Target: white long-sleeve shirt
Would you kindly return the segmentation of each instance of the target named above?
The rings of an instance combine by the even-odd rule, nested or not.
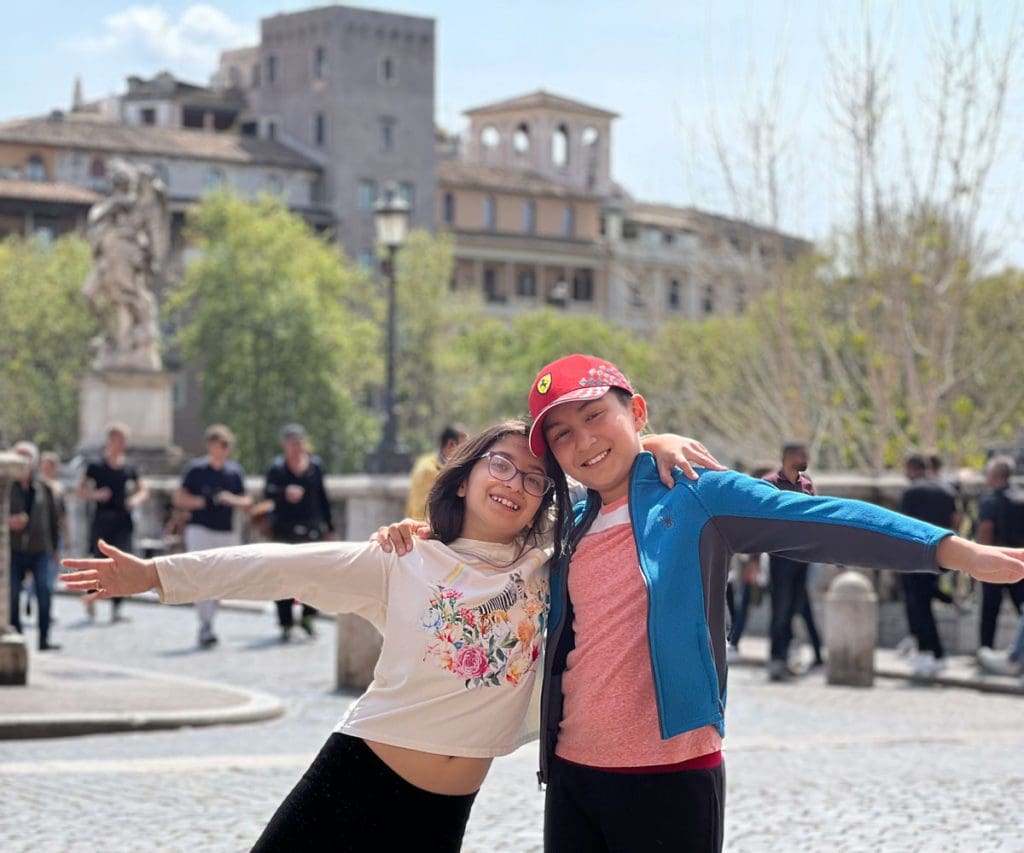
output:
[[[518,547],[459,538],[448,546],[436,541],[416,541],[412,552],[401,557],[383,552],[375,543],[323,542],[299,545],[261,544],[187,553],[155,559],[164,603],[183,603],[212,598],[271,600],[294,597],[331,613],[355,613],[369,620],[384,636],[383,647],[369,688],[349,709],[335,731],[400,747],[460,757],[491,757],[509,753],[537,735],[538,715],[534,688],[548,610],[547,551],[533,547],[516,559]]]

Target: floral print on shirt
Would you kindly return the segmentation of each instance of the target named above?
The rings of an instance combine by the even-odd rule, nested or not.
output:
[[[532,588],[523,583],[521,572],[514,572],[500,594],[473,608],[463,605],[463,592],[444,583],[432,585],[433,593],[421,618],[421,627],[433,635],[423,660],[433,657],[439,666],[464,679],[466,688],[486,686],[515,685],[532,670],[539,655],[546,618],[549,594],[547,580],[539,580]]]

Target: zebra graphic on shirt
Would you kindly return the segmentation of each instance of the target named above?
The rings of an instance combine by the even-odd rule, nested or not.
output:
[[[508,611],[518,602],[526,600],[527,596],[526,586],[522,579],[521,573],[516,572],[511,575],[511,580],[501,592],[473,610],[479,615],[485,616],[499,610]]]

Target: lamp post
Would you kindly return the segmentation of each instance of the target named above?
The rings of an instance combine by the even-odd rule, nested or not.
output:
[[[409,456],[398,448],[395,400],[395,348],[397,301],[396,296],[396,254],[407,238],[409,219],[409,204],[400,194],[395,183],[387,183],[374,205],[374,222],[377,244],[387,252],[381,263],[381,271],[386,276],[388,289],[386,355],[385,423],[380,443],[368,459],[367,468],[370,473],[400,473],[409,469]]]

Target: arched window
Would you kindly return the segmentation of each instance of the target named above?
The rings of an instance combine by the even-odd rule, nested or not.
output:
[[[569,162],[569,132],[565,123],[558,126],[552,137],[552,143],[551,154],[554,165],[562,167],[567,166]]]
[[[494,125],[487,125],[482,130],[480,136],[481,143],[485,148],[490,149],[496,148],[500,143],[500,133]]]
[[[33,181],[46,181],[46,174],[45,165],[41,155],[34,154],[28,158],[25,170],[25,175],[28,180]]]
[[[516,154],[523,157],[529,153],[530,145],[530,137],[529,128],[526,123],[521,123],[516,129],[513,136],[513,147]]]
[[[678,311],[681,307],[681,286],[680,281],[676,279],[672,279],[669,283],[667,294],[668,308],[672,311]]]
[[[313,62],[315,79],[326,79],[328,72],[327,55],[326,48],[322,46],[316,46],[314,53],[314,60]]]

